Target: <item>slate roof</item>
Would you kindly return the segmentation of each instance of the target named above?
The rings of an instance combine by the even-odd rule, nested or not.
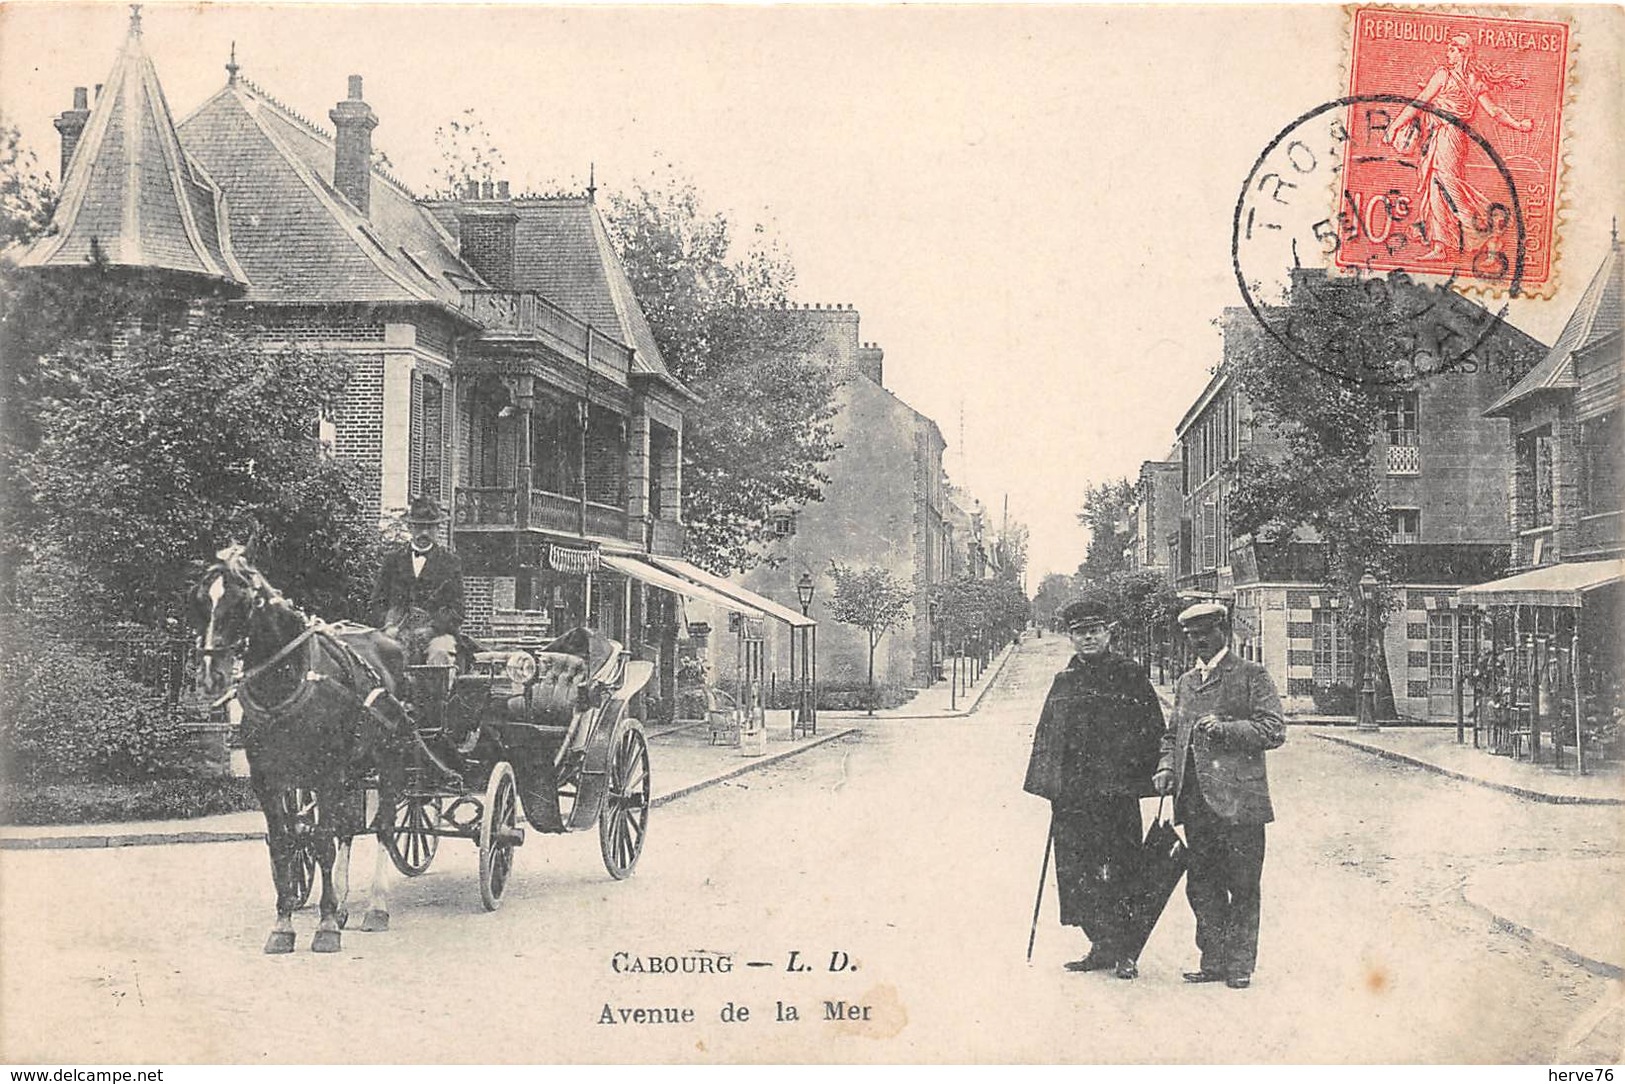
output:
[[[252,282],[245,299],[269,302],[380,302],[433,303],[456,309],[460,301],[459,283],[477,287],[484,282],[457,257],[456,242],[416,201],[410,192],[380,170],[373,170],[370,217],[362,215],[332,184],[334,152],[333,135],[297,115],[247,79],[238,76],[180,123],[180,142],[208,168],[229,195],[230,228],[237,253]]]
[[[1532,395],[1547,391],[1578,388],[1578,380],[1574,368],[1574,356],[1605,337],[1620,332],[1625,303],[1622,299],[1622,266],[1620,243],[1616,232],[1608,252],[1555,343],[1542,361],[1534,367],[1510,390],[1485,411],[1485,416],[1504,416],[1515,405]]]
[[[249,281],[235,254],[223,192],[205,167],[183,150],[153,64],[144,51],[139,18],[133,16],[126,41],[92,109],[65,178],[62,197],[52,221],[52,232],[24,252],[18,262],[31,267],[83,267],[96,246],[110,264],[187,273],[241,286]]]
[[[673,380],[594,201],[586,197],[521,197],[495,204],[488,200],[478,201],[481,207],[500,206],[516,215],[514,290],[538,293],[610,337],[633,348],[631,372]],[[458,200],[436,200],[429,204],[443,227],[456,232]]]

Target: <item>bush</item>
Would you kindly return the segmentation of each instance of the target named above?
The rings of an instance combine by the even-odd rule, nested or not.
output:
[[[1353,687],[1347,684],[1338,683],[1330,685],[1315,685],[1312,690],[1313,702],[1318,713],[1329,715],[1353,715],[1356,708],[1356,695]]]
[[[0,786],[0,824],[21,825],[41,825],[187,819],[208,815],[259,810],[259,805],[247,778],[221,778],[217,779],[168,779],[129,784],[99,783],[63,783],[39,785]]]
[[[90,781],[124,782],[185,775],[190,757],[185,715],[169,706],[148,688],[120,672],[109,657],[95,649],[50,638],[34,623],[9,614],[0,643],[0,753],[6,780],[15,783]]]

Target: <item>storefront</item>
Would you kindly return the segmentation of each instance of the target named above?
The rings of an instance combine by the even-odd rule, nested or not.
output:
[[[1621,584],[1625,563],[1611,560],[1554,564],[1458,591],[1460,605],[1479,610],[1476,659],[1464,679],[1471,685],[1475,733],[1491,753],[1542,760],[1584,772],[1588,762],[1619,759],[1622,753],[1621,728]]]

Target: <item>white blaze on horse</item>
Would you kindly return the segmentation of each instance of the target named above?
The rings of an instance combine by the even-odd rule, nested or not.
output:
[[[222,550],[191,593],[189,604],[201,659],[197,681],[203,696],[220,704],[234,695],[243,709],[242,732],[252,786],[266,818],[267,840],[277,898],[277,919],[265,946],[265,953],[292,953],[295,937],[291,916],[303,900],[299,831],[309,831],[322,881],[319,924],[310,948],[317,952],[338,952],[347,915],[348,869],[352,838],[367,832],[366,786],[377,777],[380,839],[389,830],[403,782],[412,725],[397,696],[404,688],[405,661],[399,644],[375,630],[339,631],[295,609],[252,565],[239,545]],[[390,863],[380,845],[363,930],[388,928],[387,885]],[[314,793],[315,824],[301,823],[297,804],[286,799],[296,788]],[[239,661],[244,671],[233,679]]]

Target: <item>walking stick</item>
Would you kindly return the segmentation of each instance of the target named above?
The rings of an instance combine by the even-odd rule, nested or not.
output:
[[[1030,965],[1036,938],[1036,930],[1038,922],[1044,888],[1047,878],[1053,844],[1053,815],[1052,824],[1046,838],[1046,846],[1043,859],[1027,949],[1026,960]]]

